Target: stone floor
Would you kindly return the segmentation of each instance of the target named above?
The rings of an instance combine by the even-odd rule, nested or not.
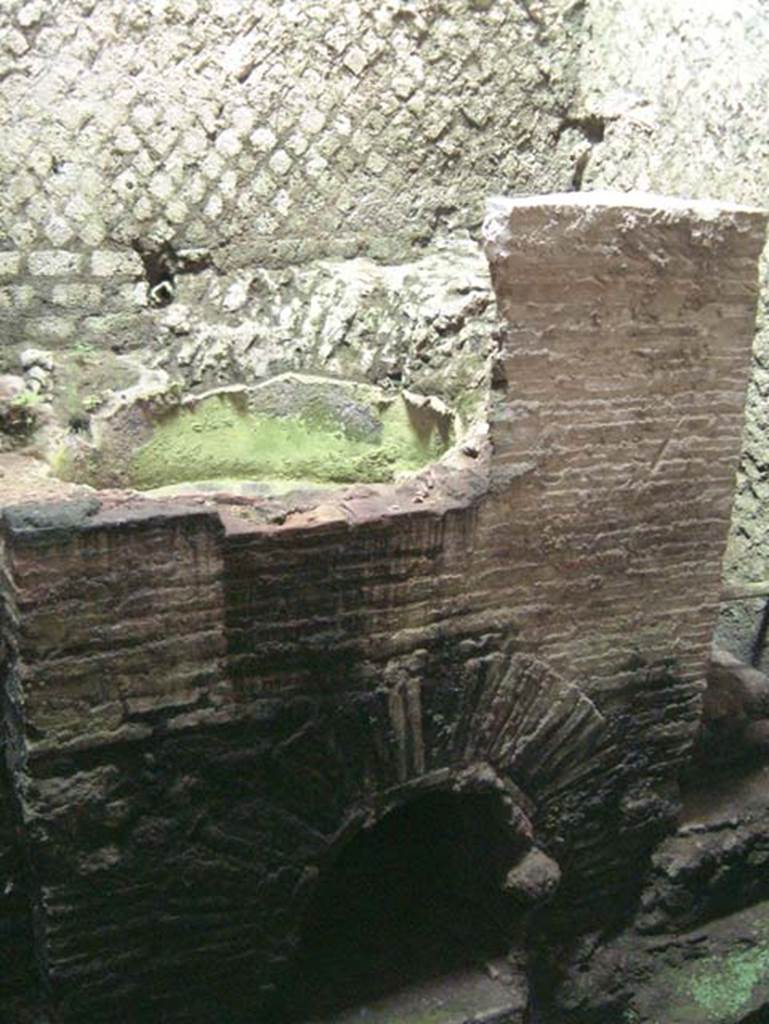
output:
[[[495,962],[482,968],[470,967],[446,977],[435,978],[415,984],[394,994],[321,1020],[317,1018],[306,1024],[522,1024],[528,999],[526,981],[513,974],[506,962]]]

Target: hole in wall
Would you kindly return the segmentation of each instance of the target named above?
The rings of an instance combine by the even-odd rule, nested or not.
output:
[[[151,247],[137,240],[133,245],[142,262],[148,285],[149,304],[156,307],[163,307],[168,305],[173,301],[175,292],[174,280],[175,260],[175,254],[170,244],[164,243],[157,247]]]
[[[506,810],[497,793],[462,795],[432,792],[390,812],[377,825],[356,835],[325,874],[306,916],[300,948],[283,991],[280,1011],[274,1019],[298,1021],[343,1010],[400,990],[408,985],[470,966],[482,967],[487,960],[508,952],[518,913],[501,888],[508,867],[520,851],[521,840],[506,824]]]

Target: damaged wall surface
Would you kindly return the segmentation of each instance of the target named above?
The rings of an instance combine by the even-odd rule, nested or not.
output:
[[[486,196],[621,188],[763,205],[769,159],[763,134],[769,25],[761,1],[388,0],[267,2],[8,0],[0,17],[0,507],[44,503],[4,512],[2,635],[6,775],[0,781],[0,940],[4,1009],[21,1024],[36,992],[68,1020],[111,1021],[129,1005],[147,1021],[236,1018],[235,992],[266,1008],[295,960],[300,922],[327,868],[348,841],[421,793],[496,794],[516,821],[516,849],[560,864],[558,896],[533,911],[529,945],[569,966],[554,1022],[684,1022],[690,1012],[737,1024],[769,998],[762,981],[733,1009],[684,970],[693,950],[706,974],[739,943],[749,948],[748,976],[761,976],[763,913],[763,836],[769,829],[754,786],[713,808],[685,802],[681,828],[649,856],[679,814],[678,776],[767,746],[763,684],[726,660],[702,710],[703,674],[718,609],[723,549],[743,405],[760,225],[755,215],[632,200],[498,206],[488,225],[496,301],[478,244]],[[453,425],[430,467],[404,475],[398,460],[365,477],[333,470],[322,480],[363,481],[327,499],[313,480],[294,498],[259,482],[180,499],[142,497],[97,436],[113,423],[133,454],[150,413],[165,423],[217,389],[294,385],[301,375],[374,389],[381,407],[409,395],[409,418],[434,409]],[[737,583],[767,578],[766,267],[726,576]],[[753,658],[765,599],[722,605],[719,641],[746,660]],[[605,946],[574,934],[613,925],[640,898],[639,933]],[[323,416],[361,413],[335,396]]]
[[[574,95],[581,5],[554,0],[533,14],[525,5],[476,2],[358,3],[206,4],[190,1],[48,5],[14,0],[0,12],[5,72],[0,118],[7,143],[2,189],[5,361],[12,361],[10,341],[54,348],[84,340],[100,345],[136,346],[153,340],[153,321],[141,312],[147,300],[139,249],[155,279],[174,270],[174,251],[204,248],[220,273],[324,257],[367,255],[393,262],[445,235],[480,225],[485,195],[499,190],[549,191],[568,184],[568,153],[553,161],[553,147]]]
[[[611,923],[638,891],[640,867],[677,812],[677,778],[696,738],[705,667],[720,589],[720,559],[729,513],[756,289],[755,265],[766,221],[757,211],[600,193],[498,203],[486,224],[487,250],[503,326],[490,419],[493,449],[438,464],[397,485],[344,488],[301,510],[256,502],[153,500],[115,491],[7,508],[2,519],[7,569],[5,588],[7,758],[30,871],[27,883],[43,982],[63,1020],[112,1020],[119,1005],[149,1020],[204,1020],[273,1009],[298,948],[303,914],[328,861],[357,832],[424,791],[498,793],[517,825],[512,879],[520,859],[541,850],[561,883],[544,919],[552,937]],[[724,283],[716,295],[705,292],[714,271]],[[693,344],[702,355],[693,368],[685,353]],[[553,388],[542,364],[549,365],[562,386]]]
[[[307,368],[318,327],[310,320],[272,329],[263,312],[272,301],[327,304],[323,267],[302,282],[260,280],[263,268],[364,254],[382,262],[402,261],[440,239],[477,231],[485,195],[610,186],[760,204],[766,192],[767,160],[759,130],[766,80],[762,59],[768,32],[762,4],[618,2],[459,3],[317,4],[206,5],[189,0],[121,5],[78,3],[52,9],[37,1],[13,0],[0,12],[4,74],[0,110],[6,141],[0,209],[0,312],[3,333],[0,366],[34,385],[41,364],[18,362],[22,350],[142,349],[142,361],[160,360],[188,388],[204,373],[219,380],[232,373],[232,347],[248,348],[255,367]],[[732,580],[762,580],[765,566],[764,333],[759,334],[728,568]],[[747,659],[764,601],[725,607],[722,640]],[[100,393],[62,369],[54,386],[82,418],[81,401],[98,402]],[[351,307],[355,333],[392,334],[390,323],[372,331],[363,313]],[[177,347],[196,365],[181,369],[167,350]],[[314,367],[338,375],[337,359],[320,357]],[[356,363],[357,340],[342,340]],[[398,352],[389,370],[400,373],[404,359]],[[393,347],[414,349],[408,336]],[[297,339],[287,353],[286,331]]]

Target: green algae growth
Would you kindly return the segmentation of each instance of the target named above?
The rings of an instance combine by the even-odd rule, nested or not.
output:
[[[734,946],[731,951],[712,954],[696,960],[687,960],[663,970],[652,979],[654,983],[642,989],[638,1017],[629,1009],[626,1020],[643,1020],[651,1024],[737,1024],[764,1002],[769,984],[769,928],[763,908],[761,915],[751,914],[750,930],[740,929],[729,944]],[[729,941],[728,936],[722,936],[721,941]]]
[[[748,1008],[756,985],[769,982],[769,945],[759,945],[755,947],[736,951],[723,958],[712,957],[699,962],[687,980],[686,987],[690,996],[707,1020],[716,1021],[736,1019]]]
[[[313,422],[302,416],[273,416],[252,412],[226,395],[215,395],[189,406],[178,407],[162,417],[149,440],[134,453],[129,472],[131,485],[140,489],[150,489],[190,481],[223,478],[246,479],[299,479],[323,483],[390,482],[399,471],[414,471],[439,457],[451,441],[450,430],[444,418],[426,416],[424,409],[416,409],[400,397],[393,399],[379,415],[381,430],[374,439],[353,438],[340,421],[337,425],[325,418]]]

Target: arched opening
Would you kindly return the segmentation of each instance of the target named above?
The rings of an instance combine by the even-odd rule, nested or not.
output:
[[[284,1020],[302,1020],[361,1004],[428,978],[446,974],[506,954],[514,937],[517,911],[501,889],[506,871],[522,850],[523,840],[511,829],[504,804],[497,793],[463,794],[432,792],[392,811],[374,826],[361,832],[347,845],[323,877],[305,921],[301,945],[289,980],[281,1013]]]

